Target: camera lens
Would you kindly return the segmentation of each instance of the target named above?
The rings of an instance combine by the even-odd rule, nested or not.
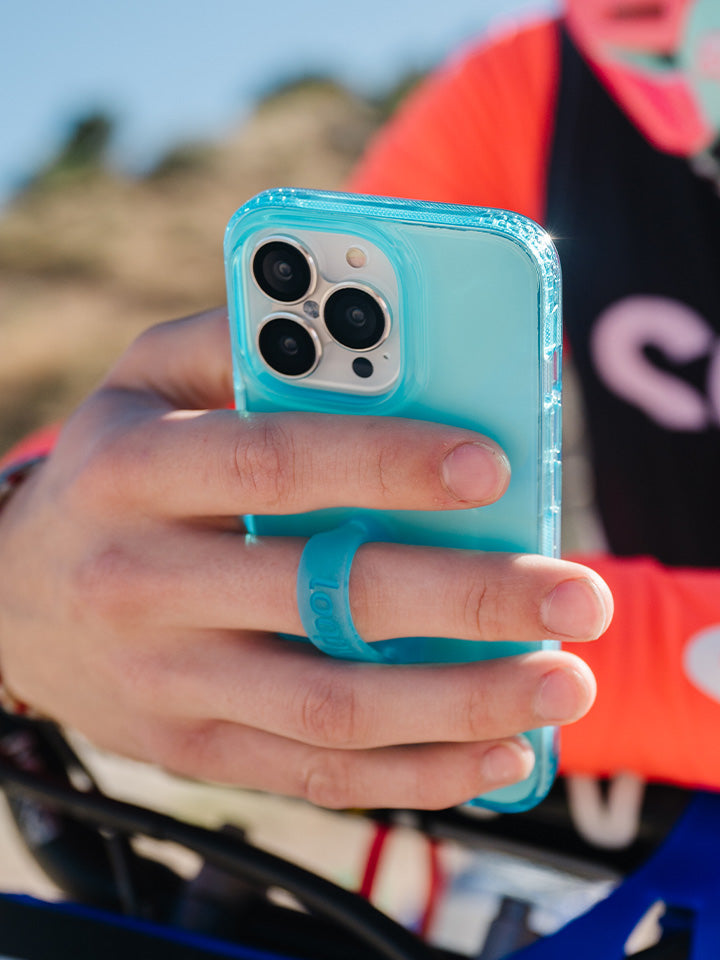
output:
[[[311,371],[316,364],[318,352],[312,335],[298,322],[286,317],[275,317],[267,321],[260,331],[258,343],[261,355],[269,367],[284,376],[299,377]]]
[[[327,300],[324,310],[324,317],[327,328],[334,339],[341,344],[351,349],[362,350],[370,349],[381,341],[385,336],[387,324],[386,316],[380,304],[376,298],[362,289],[347,287],[335,291]]]
[[[269,296],[283,302],[294,302],[300,299],[309,291],[312,278],[310,265],[304,253],[297,247],[290,243],[277,240],[263,244],[255,253],[252,266],[254,277],[261,289]]]

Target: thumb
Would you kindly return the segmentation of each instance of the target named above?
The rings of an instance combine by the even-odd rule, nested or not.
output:
[[[162,396],[174,406],[183,409],[204,409],[225,407],[233,403],[233,381],[231,347],[226,307],[222,307],[149,328],[136,339],[111,370],[103,382],[103,387],[140,391]]]

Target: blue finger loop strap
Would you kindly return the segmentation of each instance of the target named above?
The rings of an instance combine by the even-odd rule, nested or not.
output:
[[[349,580],[352,563],[357,549],[366,541],[378,539],[380,531],[368,520],[358,518],[350,521],[335,529],[314,535],[307,543],[302,553],[297,576],[297,602],[302,623],[307,636],[316,647],[328,655],[345,659],[378,662],[387,662],[387,657],[360,637],[353,622],[349,599]]]
[[[585,914],[574,920],[557,932],[512,955],[512,960],[592,960],[621,960],[625,957],[624,944],[635,926],[653,904],[661,900],[669,907],[679,907],[688,911],[691,934],[690,960],[717,960],[720,947],[720,795],[698,792],[663,844],[645,865],[625,879],[615,891]]]

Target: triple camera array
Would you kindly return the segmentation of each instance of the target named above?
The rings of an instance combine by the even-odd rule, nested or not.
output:
[[[259,245],[252,258],[252,274],[259,288],[271,299],[287,305],[297,305],[303,302],[303,313],[311,320],[320,319],[332,339],[349,350],[360,353],[373,349],[387,337],[389,330],[389,319],[386,308],[371,291],[352,284],[342,283],[330,287],[318,303],[307,299],[318,286],[317,269],[310,254],[298,244],[286,239],[273,238]],[[305,377],[316,368],[322,355],[322,341],[314,327],[293,315],[278,313],[267,317],[259,329],[257,346],[264,361],[274,372],[286,377]],[[374,371],[370,359],[359,357],[352,362],[352,369],[358,377],[370,377]]]

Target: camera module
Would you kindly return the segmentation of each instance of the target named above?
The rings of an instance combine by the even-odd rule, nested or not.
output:
[[[259,331],[258,340],[259,351],[266,364],[277,373],[289,377],[301,377],[312,371],[317,364],[319,357],[319,344],[316,337],[299,322],[288,317],[280,316],[268,319]]]
[[[368,350],[382,341],[387,334],[389,325],[386,313],[377,298],[365,290],[355,287],[343,287],[334,291],[327,300],[324,307],[324,318],[326,326],[332,337],[343,346],[356,350]]]
[[[288,241],[280,240],[270,240],[260,246],[254,255],[252,265],[253,276],[261,290],[271,298],[288,303],[298,301],[309,292],[312,281],[312,270],[306,254],[298,247]]]

